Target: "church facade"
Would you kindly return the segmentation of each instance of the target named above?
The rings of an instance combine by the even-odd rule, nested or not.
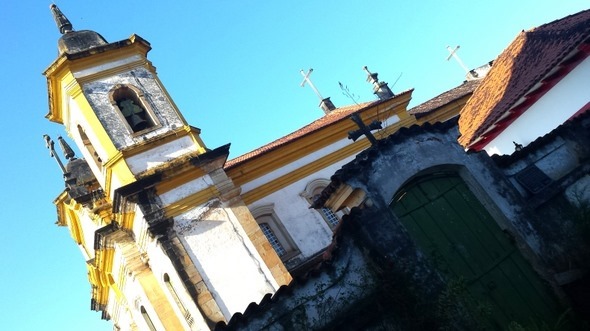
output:
[[[380,139],[417,121],[407,110],[412,90],[393,95],[386,84],[377,80],[377,74],[368,72],[379,100],[340,108],[323,101],[325,116],[278,140],[228,162],[229,145],[209,149],[200,138],[200,129],[189,125],[165,89],[147,55],[152,46],[138,35],[116,42],[108,42],[98,33],[88,30],[76,31],[58,7],[52,4],[51,9],[62,37],[58,41],[59,56],[44,72],[48,82],[49,102],[48,120],[63,125],[69,140],[74,142],[82,157],[77,158],[65,139],[58,137],[67,162],[62,165],[51,138],[46,136],[47,145],[61,165],[67,187],[55,200],[59,225],[67,227],[86,260],[91,291],[91,309],[102,312],[102,318],[112,320],[116,330],[206,330],[227,322],[250,304],[290,283],[294,275],[303,274],[323,258],[332,240],[334,230],[346,211],[333,212],[328,209],[311,210],[310,205],[329,182],[330,175],[371,143],[364,135],[352,140],[347,135],[359,127],[349,117],[356,114],[363,122],[377,122],[382,128],[377,134]]]
[[[321,101],[325,115],[297,131],[229,161],[229,145],[210,148],[200,139],[200,129],[187,124],[147,57],[151,44],[137,35],[111,44],[95,31],[77,30],[54,4],[51,8],[61,34],[58,57],[46,70],[50,104],[47,120],[61,124],[82,155],[79,159],[63,138],[58,138],[67,162],[62,164],[48,135],[45,140],[64,172],[66,188],[55,200],[59,225],[67,227],[86,260],[91,291],[91,308],[112,321],[115,330],[167,330],[252,329],[315,329],[488,327],[502,328],[515,323],[525,326],[530,315],[556,319],[569,294],[586,272],[587,249],[573,217],[564,217],[563,204],[570,203],[576,211],[575,197],[585,202],[588,161],[585,107],[576,89],[571,89],[575,106],[567,107],[566,124],[557,115],[555,124],[501,158],[480,152],[482,145],[516,122],[516,116],[500,115],[500,121],[479,132],[466,130],[463,119],[476,112],[478,102],[492,91],[507,67],[501,54],[487,78],[468,82],[408,111],[412,90],[395,94],[367,70],[378,100],[336,109],[327,98]],[[555,68],[546,68],[547,76],[534,81],[530,95],[551,97],[551,88],[536,89],[551,80],[557,88],[562,77],[585,72],[588,30],[580,31]],[[587,12],[542,27],[586,26]],[[373,135],[364,123],[382,128]],[[515,114],[510,108],[524,104],[520,101],[506,109],[504,114]],[[554,228],[569,226],[557,234]],[[459,120],[455,117],[467,105]]]

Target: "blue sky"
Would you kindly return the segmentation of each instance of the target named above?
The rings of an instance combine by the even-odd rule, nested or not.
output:
[[[235,157],[292,131],[321,116],[317,98],[311,89],[300,87],[300,69],[313,68],[312,80],[323,96],[330,97],[337,107],[353,103],[341,92],[338,82],[342,82],[361,102],[375,99],[361,69],[365,64],[397,92],[414,88],[412,107],[461,83],[465,75],[458,63],[446,61],[448,46],[462,45],[459,54],[468,67],[475,67],[494,59],[522,29],[528,29],[590,7],[590,1],[499,0],[495,1],[352,1],[348,0],[248,1],[82,1],[64,0],[57,3],[77,30],[89,29],[99,32],[110,42],[124,39],[135,33],[148,40],[153,48],[149,56],[166,88],[191,125],[201,128],[204,141],[210,149],[231,142],[231,157]],[[67,229],[55,226],[56,214],[52,201],[64,188],[59,169],[46,150],[42,138],[45,132],[54,138],[65,133],[61,126],[47,121],[47,87],[42,72],[56,57],[59,34],[49,10],[51,2],[6,0],[0,3],[0,63],[1,97],[5,124],[0,134],[3,150],[0,154],[3,207],[0,211],[0,307],[3,330],[112,330],[111,322],[100,321],[100,313],[90,311],[90,289],[83,260]]]

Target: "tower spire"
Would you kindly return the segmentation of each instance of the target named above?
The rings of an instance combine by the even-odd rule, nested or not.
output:
[[[65,34],[74,31],[71,23],[67,18],[55,4],[51,4],[50,7],[53,16],[60,33]]]

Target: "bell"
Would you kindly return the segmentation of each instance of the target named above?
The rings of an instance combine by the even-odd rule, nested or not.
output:
[[[149,123],[145,120],[136,114],[134,114],[129,117],[129,123],[133,131],[136,132],[141,131],[149,127]]]

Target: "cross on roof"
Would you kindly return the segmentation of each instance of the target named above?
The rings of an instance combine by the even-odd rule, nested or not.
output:
[[[313,71],[313,70],[311,67],[306,74],[302,68],[300,71],[301,75],[303,76],[303,80],[301,84],[300,85],[301,87],[305,87],[304,86],[307,81],[308,84],[319,98],[321,100],[323,100],[323,98],[320,93],[314,85],[310,79],[310,76]]]
[[[469,77],[474,78],[472,73],[463,62],[459,56],[457,54],[458,49],[459,51],[460,45],[457,45],[454,49],[447,45],[447,49],[450,53],[446,60],[448,61],[452,58],[454,58],[459,64],[466,73],[469,80]]]
[[[354,113],[349,118],[359,126],[359,130],[349,131],[348,134],[348,138],[356,141],[361,135],[365,135],[371,143],[374,146],[377,142],[376,138],[372,135],[371,131],[374,130],[380,129],[383,127],[381,126],[382,122],[381,121],[375,120],[367,126],[364,123],[358,114]]]

